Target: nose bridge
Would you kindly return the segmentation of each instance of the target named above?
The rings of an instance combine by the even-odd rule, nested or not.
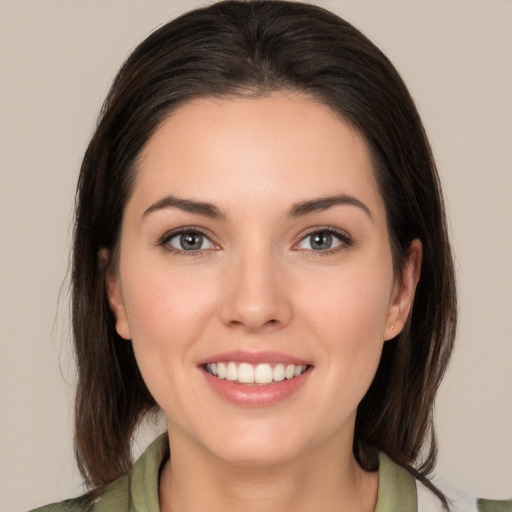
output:
[[[249,331],[257,331],[263,328],[282,326],[289,322],[291,315],[291,306],[287,297],[279,262],[275,253],[269,245],[264,243],[254,243],[246,246],[237,252],[231,259],[225,282],[225,299],[222,305],[221,315],[224,323],[234,326],[242,326]]]

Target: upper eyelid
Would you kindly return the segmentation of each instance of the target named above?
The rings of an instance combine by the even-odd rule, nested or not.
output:
[[[292,245],[292,250],[308,252],[315,254],[325,254],[323,255],[334,253],[352,246],[353,244],[353,237],[346,231],[342,229],[329,226],[317,227],[311,228],[301,235]],[[340,246],[323,250],[319,250],[298,248],[296,247],[308,237],[316,233],[321,233],[326,232],[336,237],[341,241]]]
[[[352,237],[346,230],[329,226],[314,226],[316,227],[309,228],[298,237],[298,241],[302,240],[306,237],[316,233],[323,232],[327,232],[331,234],[337,235],[342,238],[349,239],[347,240],[352,240]]]
[[[185,226],[183,227],[177,228],[166,231],[162,236],[157,239],[157,245],[161,245],[164,244],[174,237],[186,233],[199,233],[207,238],[216,245],[218,245],[218,243],[214,241],[214,237],[206,230],[197,226]]]

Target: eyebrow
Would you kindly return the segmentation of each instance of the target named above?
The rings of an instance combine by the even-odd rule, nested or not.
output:
[[[168,195],[154,203],[145,210],[142,216],[143,218],[155,211],[168,208],[175,208],[189,213],[196,214],[215,219],[219,219],[223,220],[227,219],[227,215],[221,211],[218,207],[210,203],[177,197],[172,195]],[[288,217],[301,217],[313,213],[324,211],[335,206],[341,206],[348,205],[357,207],[364,211],[373,222],[373,217],[368,207],[361,201],[353,196],[343,195],[336,195],[295,203],[289,211]]]
[[[219,208],[212,204],[207,202],[202,202],[189,199],[180,198],[170,195],[161,199],[146,209],[142,216],[143,218],[155,211],[168,208],[176,208],[189,213],[197,214],[211,218],[218,219],[226,219],[227,217]]]
[[[323,211],[335,206],[344,205],[348,205],[357,207],[363,210],[373,222],[373,217],[369,208],[361,201],[353,196],[343,195],[335,195],[307,201],[294,204],[290,211],[290,217],[300,217],[312,213]]]

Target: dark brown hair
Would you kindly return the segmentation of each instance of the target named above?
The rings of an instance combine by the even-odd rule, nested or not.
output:
[[[155,31],[135,49],[118,74],[104,104],[96,130],[84,157],[77,191],[72,274],[73,327],[78,369],[78,385],[75,415],[75,446],[79,468],[90,487],[103,486],[131,468],[130,448],[133,433],[143,416],[157,408],[138,371],[131,344],[118,336],[105,293],[105,267],[100,256],[103,247],[115,254],[125,205],[133,184],[137,156],[162,121],[177,107],[192,98],[208,96],[263,95],[280,89],[302,92],[328,106],[362,134],[372,155],[375,173],[386,205],[395,268],[399,271],[411,241],[418,237],[423,243],[423,264],[413,309],[404,330],[396,338],[385,343],[380,365],[373,383],[358,408],[353,451],[362,468],[376,470],[378,450],[384,451],[394,460],[424,479],[435,466],[436,448],[433,421],[433,400],[451,354],[456,322],[456,296],[452,261],[439,181],[429,144],[416,108],[400,76],[384,54],[353,26],[326,10],[308,4],[278,1],[226,1],[187,13]]]

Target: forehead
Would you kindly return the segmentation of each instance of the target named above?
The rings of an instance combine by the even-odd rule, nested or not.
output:
[[[287,203],[312,196],[330,195],[337,193],[356,195],[363,200],[375,203],[380,201],[369,152],[361,135],[328,107],[308,97],[293,93],[275,92],[266,97],[206,98],[195,99],[179,107],[159,127],[144,148],[139,159],[134,195],[145,202],[158,200],[158,195],[173,194],[200,198],[214,203],[220,200],[229,206],[229,202],[255,201],[261,204]]]

